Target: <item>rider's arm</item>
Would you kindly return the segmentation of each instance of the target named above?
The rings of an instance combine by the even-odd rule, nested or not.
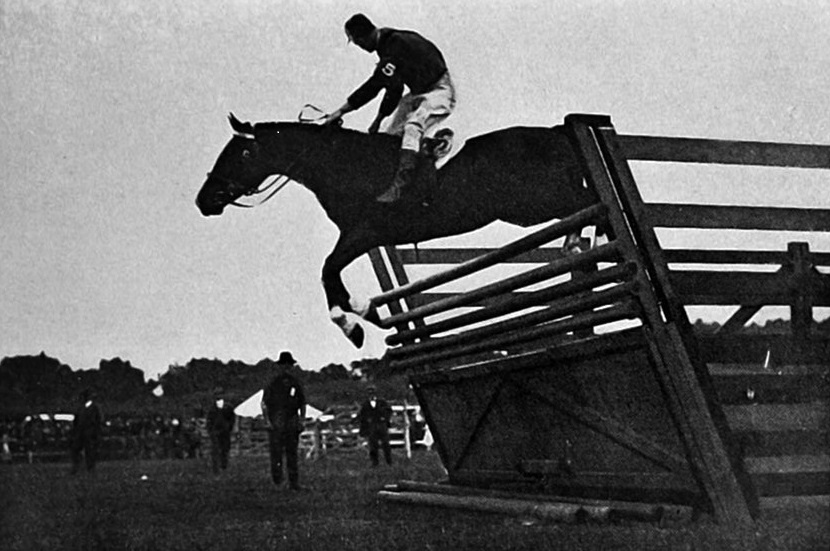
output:
[[[392,114],[398,106],[403,93],[403,84],[397,79],[390,81],[386,88],[386,92],[380,106],[377,114],[373,122],[368,129],[369,133],[376,133],[379,129],[380,125],[384,118]]]

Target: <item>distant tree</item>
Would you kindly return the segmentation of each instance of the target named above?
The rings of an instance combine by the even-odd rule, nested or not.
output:
[[[324,377],[324,379],[336,381],[341,380],[349,380],[351,377],[349,370],[341,364],[336,364],[332,363],[323,367],[320,372]]]

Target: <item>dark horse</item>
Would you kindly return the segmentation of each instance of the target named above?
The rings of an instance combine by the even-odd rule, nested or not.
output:
[[[358,348],[363,345],[364,329],[345,313],[356,313],[374,324],[379,318],[371,303],[361,308],[352,301],[342,281],[340,272],[359,256],[378,246],[420,242],[475,230],[499,219],[522,227],[565,217],[596,202],[595,195],[584,186],[580,167],[567,134],[562,127],[512,127],[469,139],[461,150],[440,169],[427,207],[413,190],[394,204],[379,204],[374,199],[392,180],[398,159],[399,137],[300,123],[243,123],[229,116],[235,134],[220,155],[197,196],[196,203],[203,216],[220,215],[226,205],[257,190],[264,180],[277,173],[293,179],[312,191],[330,219],[338,226],[341,235],[322,268],[322,279],[331,317]]]

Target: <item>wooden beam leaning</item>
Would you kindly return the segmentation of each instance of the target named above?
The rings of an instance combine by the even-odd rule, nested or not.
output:
[[[610,307],[594,312],[577,314],[567,318],[490,338],[485,338],[469,344],[461,344],[457,342],[472,338],[471,332],[445,337],[390,350],[389,357],[395,361],[395,366],[403,368],[488,351],[497,351],[517,344],[548,339],[581,329],[607,324],[624,320],[637,319],[641,313],[636,300],[625,300]]]
[[[466,306],[480,299],[490,297],[557,277],[568,273],[579,267],[600,262],[619,261],[619,252],[615,243],[611,242],[581,254],[569,256],[554,261],[546,265],[499,281],[468,292],[427,304],[405,312],[391,316],[380,321],[380,327],[385,328],[392,327],[403,322],[436,314],[455,308]]]
[[[386,338],[387,344],[394,345],[433,335],[461,327],[474,324],[529,308],[546,305],[552,307],[552,301],[574,296],[579,293],[612,283],[624,280],[632,275],[633,267],[627,264],[605,269],[584,277],[559,284],[537,291],[525,293],[518,297],[510,295],[493,298],[493,304],[475,311],[425,325],[414,330],[402,331]],[[510,330],[501,325],[501,330]],[[549,318],[538,321],[549,321]]]
[[[513,242],[499,249],[467,262],[461,264],[453,268],[408,284],[373,297],[371,301],[376,307],[408,295],[423,291],[460,278],[485,268],[493,266],[524,251],[537,247],[594,223],[601,218],[605,210],[604,205],[596,204],[530,235]]]

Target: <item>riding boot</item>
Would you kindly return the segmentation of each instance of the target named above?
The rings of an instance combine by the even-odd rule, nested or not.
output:
[[[400,199],[403,188],[409,185],[412,180],[417,167],[417,162],[418,152],[407,149],[401,149],[400,153],[399,164],[393,181],[390,187],[380,195],[376,197],[376,201],[383,203],[393,203]]]

